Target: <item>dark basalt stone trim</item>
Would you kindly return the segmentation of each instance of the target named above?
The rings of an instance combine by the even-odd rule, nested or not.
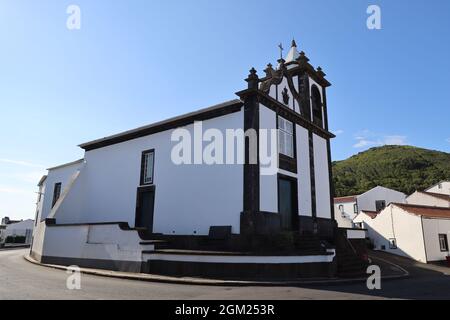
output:
[[[293,158],[291,158],[282,154],[279,154],[279,167],[280,169],[294,173],[297,173],[297,160]]]
[[[226,115],[240,111],[243,105],[242,101],[234,100],[223,104],[184,115],[150,125],[139,128],[101,139],[78,145],[86,151],[97,149],[127,141],[164,131],[188,125],[196,121],[202,121]]]
[[[269,264],[261,263],[257,264],[249,263],[238,264],[232,263],[211,263],[153,260],[146,263],[146,273],[182,277],[199,277],[223,279],[235,279],[239,280],[252,279],[264,280],[279,279],[292,279],[318,277],[334,277],[337,271],[336,259],[332,262],[293,264]]]
[[[278,115],[307,129],[317,135],[325,139],[335,138],[335,135],[327,131],[301,116],[300,114],[286,106],[277,101],[268,95],[259,90],[253,89],[248,89],[237,93],[237,95],[244,99],[246,96],[257,93],[258,101],[267,107],[272,110]]]
[[[288,62],[285,66],[296,65],[296,67],[288,69],[288,71],[292,76],[302,73],[306,72],[313,80],[323,87],[330,87],[331,83],[327,80],[315,70],[313,66],[307,62]],[[269,77],[264,77],[260,79],[261,82],[265,81],[269,79]]]
[[[274,256],[278,257],[307,256],[315,256],[334,255],[331,252],[319,253],[291,252],[288,253],[284,252],[244,252],[218,251],[182,250],[166,250],[162,249],[164,250],[144,251],[142,253],[149,254],[156,254],[173,255],[190,256],[194,255],[205,256],[235,256],[258,257],[270,257]]]
[[[74,265],[78,266],[82,268],[92,268],[97,269],[117,271],[138,273],[142,272],[142,262],[138,261],[129,261],[109,260],[93,259],[77,258],[61,257],[47,256],[43,256],[40,260],[41,263],[46,264],[66,266],[70,266]]]
[[[278,213],[260,212],[242,212],[240,219],[240,233],[243,235],[267,235],[276,234],[281,232],[281,217]]]
[[[250,155],[249,150],[250,144],[248,139],[245,140],[245,162],[244,167],[243,188],[244,192],[243,199],[243,207],[245,212],[258,212],[260,207],[260,177],[259,154],[259,126],[260,128],[259,119],[259,105],[256,94],[252,95],[246,96],[244,102],[244,131],[251,130],[255,130],[257,134],[258,159],[257,164],[250,164]]]

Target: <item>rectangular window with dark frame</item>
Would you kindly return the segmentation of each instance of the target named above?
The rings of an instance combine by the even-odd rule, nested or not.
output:
[[[278,117],[278,127],[279,131],[278,138],[278,143],[279,153],[291,158],[295,158],[294,151],[294,128],[293,123],[281,117]]]
[[[55,183],[54,188],[53,194],[52,207],[52,209],[60,197],[61,193],[61,191],[62,183]]]
[[[145,151],[142,153],[141,168],[141,185],[149,185],[153,184],[154,166],[154,154],[155,154],[154,150],[147,150],[149,151]]]
[[[354,212],[356,215],[359,211],[358,206],[358,204],[354,204]]]
[[[378,212],[379,212],[385,209],[386,207],[386,201],[384,200],[377,200],[375,203],[377,213]]]
[[[440,248],[441,252],[447,252],[449,251],[448,240],[448,239],[446,234],[439,234],[439,240]]]

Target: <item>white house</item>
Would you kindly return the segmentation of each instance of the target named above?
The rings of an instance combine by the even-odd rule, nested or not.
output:
[[[303,52],[299,53],[294,42],[286,60],[280,59],[275,69],[270,63],[261,79],[253,68],[247,78],[248,88],[237,93],[237,99],[167,120],[79,145],[85,152],[83,159],[49,169],[47,177],[40,183],[40,194],[32,254],[38,261],[61,264],[73,264],[124,270],[141,270],[144,263],[155,269],[162,261],[221,261],[279,264],[285,261],[301,264],[330,264],[333,260],[333,250],[307,257],[249,258],[235,257],[194,258],[158,251],[153,242],[168,240],[173,246],[181,237],[185,243],[195,243],[199,239],[230,236],[231,241],[226,244],[231,251],[256,243],[252,239],[262,236],[270,237],[288,231],[329,243],[333,242],[336,224],[332,202],[330,139],[334,136],[328,129],[326,90],[330,85],[321,68],[314,69]],[[232,135],[221,147],[212,144],[223,137],[228,137],[231,131]],[[267,161],[267,154],[274,154],[274,162]],[[244,157],[244,162],[235,161],[240,155]],[[254,157],[255,144],[260,149]],[[188,150],[181,148],[187,145],[193,147]]]
[[[448,239],[450,235],[450,208],[445,208],[402,203],[391,203],[390,205],[375,216],[362,212],[353,220],[357,223],[361,223],[362,227],[368,230],[368,235],[376,249],[411,258],[424,263],[445,260],[449,253]]]
[[[446,195],[450,195],[450,181],[442,181],[437,184],[425,190],[426,192],[442,194]]]
[[[432,206],[441,207],[445,207],[450,208],[450,195],[445,194],[428,192],[416,191],[416,192],[406,198],[406,203],[413,204]]]
[[[360,195],[335,198],[334,201],[335,213],[335,217],[339,227],[344,228],[352,228],[354,225],[354,218],[363,211],[370,212],[378,212],[384,209],[390,202],[404,202],[406,197],[404,193],[391,189],[380,186],[378,186]]]
[[[29,219],[25,220],[17,221],[11,221],[7,218],[2,220],[2,225],[0,225],[0,244],[6,244],[4,245],[13,244],[17,244],[30,245],[31,243],[33,227],[34,227],[34,220]],[[16,238],[21,238],[19,243],[14,242]]]

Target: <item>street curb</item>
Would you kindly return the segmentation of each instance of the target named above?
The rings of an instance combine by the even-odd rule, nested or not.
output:
[[[294,280],[284,281],[249,281],[227,280],[204,279],[198,278],[182,278],[136,273],[129,273],[105,270],[84,268],[80,268],[80,272],[84,274],[121,279],[130,280],[151,282],[172,284],[193,285],[222,286],[261,286],[265,287],[276,286],[328,286],[348,284],[359,283],[363,283],[367,281],[367,278],[340,279],[336,278],[323,280],[298,281]],[[73,270],[68,267],[59,265],[43,264],[35,260],[28,254],[24,256],[25,260],[33,264],[45,267],[64,271]],[[374,257],[398,268],[404,272],[404,275],[382,277],[382,280],[392,280],[408,278],[410,275],[408,271],[401,267],[383,259]]]

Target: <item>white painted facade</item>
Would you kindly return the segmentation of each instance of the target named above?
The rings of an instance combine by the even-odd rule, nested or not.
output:
[[[380,186],[378,186],[360,195],[352,197],[344,197],[344,200],[340,200],[340,198],[336,198],[334,203],[335,209],[335,214],[339,227],[346,228],[350,228],[354,226],[355,221],[353,221],[357,215],[363,211],[377,211],[377,201],[384,201],[386,206],[392,203],[404,203],[406,200],[406,196],[404,193],[391,189]]]
[[[0,235],[0,243],[4,243],[7,239],[9,236],[14,237],[18,236],[22,237],[26,237],[25,242],[25,244],[30,244],[31,242],[31,235],[33,230],[34,224],[34,220],[30,219],[29,219],[18,222],[9,224],[5,226],[4,225],[4,229],[0,230],[1,234]]]
[[[441,251],[439,243],[439,234],[445,234],[450,240],[450,209],[443,209],[448,211],[448,217],[430,217],[430,210],[438,210],[439,208],[423,206],[417,206],[413,212],[409,209],[408,205],[401,206],[392,204],[379,213],[375,219],[364,213],[360,213],[354,220],[355,223],[361,223],[363,228],[368,229],[368,235],[374,246],[375,250],[380,250],[407,257],[424,263],[444,260],[449,255],[448,251]],[[423,216],[419,214],[421,210],[424,210]],[[395,241],[396,246],[392,244]]]
[[[443,181],[431,187],[424,191],[428,192],[441,194],[450,195],[450,181]]]
[[[413,204],[432,206],[441,207],[446,207],[450,208],[450,195],[448,199],[449,200],[446,200],[440,197],[438,197],[432,194],[424,192],[416,191],[416,192],[406,198],[406,203]]]

